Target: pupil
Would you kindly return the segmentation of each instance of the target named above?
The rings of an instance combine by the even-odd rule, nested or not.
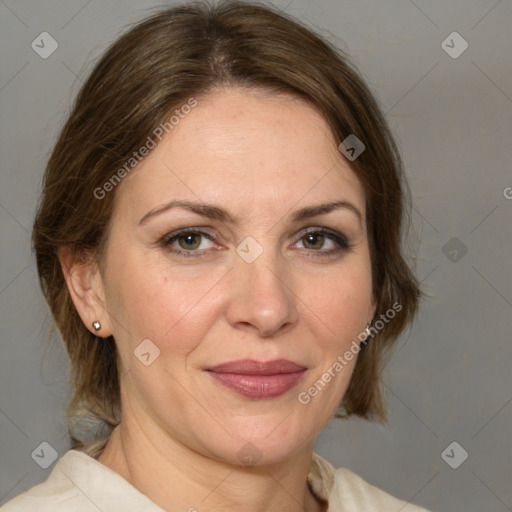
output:
[[[313,234],[315,233],[306,235],[307,240],[307,244],[313,246],[313,248],[321,248],[323,244],[323,235],[319,234]]]
[[[199,241],[198,243],[199,237],[195,234],[186,234],[188,235],[184,235],[180,238],[180,242],[183,241],[185,242],[179,244],[185,249],[194,249],[198,247],[199,245]],[[194,242],[195,239],[195,244]]]

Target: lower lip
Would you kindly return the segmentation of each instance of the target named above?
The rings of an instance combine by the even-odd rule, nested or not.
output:
[[[274,375],[251,375],[228,373],[220,373],[209,371],[210,375],[225,386],[243,396],[254,399],[263,399],[274,398],[283,395],[297,385],[299,381],[303,376],[306,371]]]

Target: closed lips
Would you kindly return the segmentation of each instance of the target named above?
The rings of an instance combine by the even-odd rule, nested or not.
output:
[[[242,360],[225,363],[211,367],[207,371],[215,380],[233,392],[252,400],[271,399],[283,395],[295,387],[302,378],[306,370],[304,366],[285,359],[281,359],[267,362],[249,360]]]
[[[224,363],[208,368],[207,371],[211,371],[217,373],[230,373],[248,375],[275,375],[301,372],[307,369],[303,366],[288,360],[282,359],[265,362],[263,362],[247,359]]]

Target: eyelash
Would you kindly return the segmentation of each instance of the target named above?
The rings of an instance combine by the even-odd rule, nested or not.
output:
[[[323,235],[334,242],[338,246],[328,250],[322,250],[304,249],[311,252],[311,257],[331,257],[340,253],[345,252],[351,248],[351,246],[346,237],[342,234],[332,230],[324,228],[306,228],[302,235],[297,239],[297,243],[309,234]],[[185,235],[192,234],[203,236],[211,241],[216,241],[216,237],[200,229],[186,228],[167,235],[161,239],[161,244],[166,250],[175,254],[190,258],[202,257],[205,250],[200,251],[196,250],[187,251],[175,248],[171,246],[174,241]]]

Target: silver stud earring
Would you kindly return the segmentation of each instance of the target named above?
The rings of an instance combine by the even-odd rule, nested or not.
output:
[[[371,324],[371,322],[368,322],[365,331],[366,329],[366,334],[367,336],[365,340],[366,341],[368,341],[371,337],[371,333],[369,328]]]
[[[93,329],[97,332],[101,329],[101,325],[99,321],[94,321],[92,324]]]

